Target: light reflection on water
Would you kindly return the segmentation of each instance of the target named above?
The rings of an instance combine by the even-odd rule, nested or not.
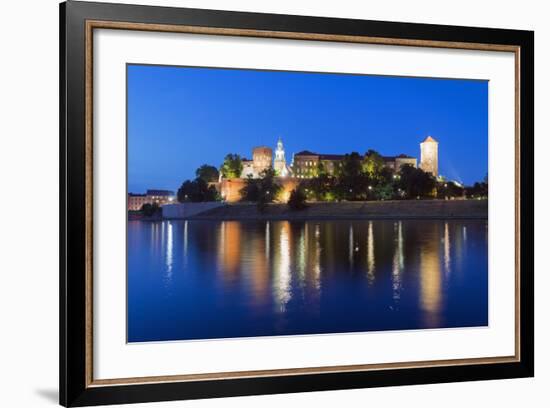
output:
[[[147,341],[276,335],[475,326],[487,325],[487,221],[377,221],[271,221],[267,222],[211,221],[172,221],[154,222],[130,221],[128,227],[128,337],[130,341]]]

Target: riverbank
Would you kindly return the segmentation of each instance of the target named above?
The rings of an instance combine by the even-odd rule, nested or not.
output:
[[[254,203],[234,203],[213,209],[188,218],[198,220],[308,220],[312,219],[320,220],[355,219],[488,219],[488,200],[403,200],[401,201],[377,201],[326,203],[309,203],[306,209],[299,211],[293,211],[285,204],[269,204],[264,212],[260,213]]]

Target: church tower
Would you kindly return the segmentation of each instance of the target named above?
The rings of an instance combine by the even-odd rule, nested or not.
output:
[[[277,175],[284,177],[288,175],[288,169],[286,165],[285,153],[282,141],[280,137],[279,137],[276,150],[275,149],[274,169]]]
[[[429,136],[420,144],[421,152],[421,156],[420,167],[423,171],[431,173],[433,177],[438,177],[438,143],[435,139]]]

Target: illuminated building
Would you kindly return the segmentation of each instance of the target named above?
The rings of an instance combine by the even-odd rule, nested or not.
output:
[[[435,139],[429,136],[420,144],[421,152],[421,157],[420,168],[424,171],[430,173],[435,177],[438,177],[438,143]]]
[[[253,148],[253,168],[255,177],[259,177],[262,172],[272,166],[272,149],[268,147],[263,146]]]
[[[277,148],[275,152],[274,168],[276,175],[282,177],[286,177],[290,175],[290,168],[286,164],[285,153],[282,141],[280,137],[277,143]]]
[[[243,166],[241,174],[241,178],[246,178],[251,177],[255,178],[255,174],[254,169],[253,160],[249,160],[245,158],[244,157],[241,161],[241,162]]]
[[[162,190],[150,189],[144,194],[128,193],[128,211],[139,211],[144,204],[151,204],[155,203],[160,206],[174,202],[175,198],[175,192],[168,190]]]
[[[131,211],[139,211],[144,204],[151,203],[149,199],[146,194],[139,194],[129,193],[128,196],[128,210]]]
[[[150,197],[151,203],[155,203],[160,206],[166,204],[172,203],[175,199],[175,195],[174,191],[167,190],[163,190],[149,189],[146,193],[147,197]]]
[[[397,172],[400,170],[403,165],[410,165],[416,168],[417,166],[417,158],[413,157],[403,154],[397,156],[383,157],[384,161],[386,167],[390,168],[392,171]]]
[[[320,169],[330,175],[334,175],[337,168],[344,159],[345,155],[335,154],[320,154],[305,150],[294,155],[292,166],[294,177],[301,178],[310,178],[318,176]],[[399,171],[402,165],[407,164],[417,168],[417,159],[408,155],[403,154],[396,156],[382,156],[385,166],[395,172]],[[365,157],[362,155],[361,160]]]

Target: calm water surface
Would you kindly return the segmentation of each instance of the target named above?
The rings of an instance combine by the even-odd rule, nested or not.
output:
[[[132,221],[128,222],[128,338],[130,342],[369,331],[478,326],[486,326],[488,321],[488,262],[487,253],[488,233],[486,221],[360,221],[172,221],[154,222]]]

